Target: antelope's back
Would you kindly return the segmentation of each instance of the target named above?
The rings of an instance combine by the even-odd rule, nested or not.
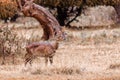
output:
[[[48,56],[54,53],[55,50],[54,49],[50,43],[46,41],[42,42],[38,42],[28,45],[28,48],[25,49],[27,50],[28,49],[29,54],[30,53],[31,53],[36,56],[44,56],[42,57]]]

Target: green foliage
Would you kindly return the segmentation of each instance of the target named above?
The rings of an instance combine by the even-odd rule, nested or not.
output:
[[[17,5],[15,1],[11,0],[1,0],[0,3],[0,17],[1,19],[5,19],[9,17],[13,17],[15,14],[17,10]]]

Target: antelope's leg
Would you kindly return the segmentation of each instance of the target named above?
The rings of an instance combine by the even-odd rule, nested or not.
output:
[[[25,67],[27,65],[28,61],[28,59],[25,59]]]
[[[30,65],[32,66],[33,59],[35,59],[35,56],[32,56],[29,62]]]
[[[24,57],[25,59],[25,67],[29,61],[29,63],[30,63],[32,56],[33,55],[31,55],[27,53],[26,53]]]
[[[4,65],[5,64],[4,60],[5,62],[5,54],[3,53],[2,57],[3,55],[2,59],[3,57],[2,62],[1,64]]]
[[[46,67],[48,62],[48,57],[45,57],[45,61]]]
[[[31,62],[31,58],[26,58],[25,61],[25,67],[29,61],[29,64]]]
[[[12,62],[14,65],[15,61],[14,63],[15,59],[15,54],[12,54]]]
[[[53,56],[49,57],[50,64],[54,63],[53,62]]]
[[[30,66],[32,66],[32,58],[29,62]]]

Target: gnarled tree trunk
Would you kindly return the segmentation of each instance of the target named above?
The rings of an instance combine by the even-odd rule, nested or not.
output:
[[[20,0],[22,1],[18,3],[20,8],[21,8],[22,11],[25,16],[33,17],[39,21],[42,26],[44,32],[43,33],[42,39],[46,40],[55,38],[56,39],[61,40],[65,39],[65,37],[60,25],[59,24],[55,17],[45,8],[41,6],[34,3],[33,4],[33,0]],[[23,3],[25,4],[20,4]]]

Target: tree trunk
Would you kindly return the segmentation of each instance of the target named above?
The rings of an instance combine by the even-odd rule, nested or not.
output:
[[[33,0],[27,0],[29,1],[25,0],[25,3],[22,7],[22,11],[25,16],[33,17],[38,20],[40,24],[41,24],[44,32],[43,33],[42,39],[46,40],[53,39],[61,40],[65,39],[65,37],[61,27],[55,17],[45,8],[41,6],[34,3],[33,4]]]
[[[68,9],[66,8],[62,8],[58,6],[57,5],[57,10],[58,16],[57,14],[57,19],[62,27],[63,26],[65,25],[65,20],[66,20],[68,16],[67,13]]]

